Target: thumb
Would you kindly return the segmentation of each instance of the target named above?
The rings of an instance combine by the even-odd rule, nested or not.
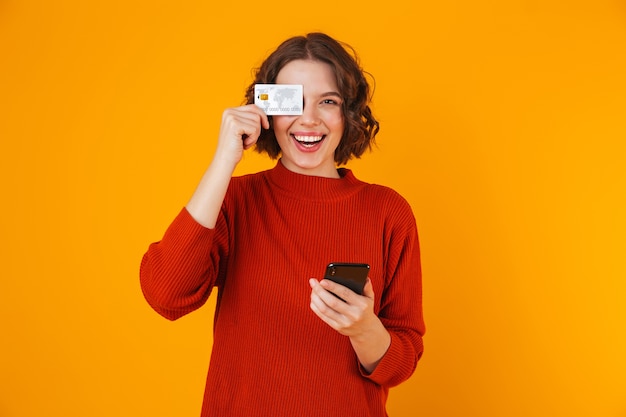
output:
[[[375,296],[372,283],[370,278],[368,277],[365,285],[363,290],[363,294],[362,295],[373,300]]]

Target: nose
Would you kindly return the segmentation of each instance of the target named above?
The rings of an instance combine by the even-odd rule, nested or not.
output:
[[[314,126],[320,124],[320,119],[317,107],[314,105],[309,105],[305,102],[303,105],[303,111],[299,121],[302,125],[309,126]]]

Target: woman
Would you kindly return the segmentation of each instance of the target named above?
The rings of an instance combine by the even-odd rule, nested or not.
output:
[[[336,167],[369,149],[379,128],[369,109],[370,90],[353,51],[325,34],[314,33],[285,40],[262,64],[247,92],[247,105],[224,110],[215,156],[190,200],[170,226],[161,241],[151,244],[141,263],[141,285],[148,303],[158,312],[172,321],[202,306],[215,286],[218,291],[213,347],[202,409],[202,416],[386,416],[385,405],[388,389],[411,376],[423,351],[422,338],[425,329],[422,316],[421,279],[418,239],[414,217],[407,202],[392,189],[359,181],[349,169]],[[305,104],[300,116],[268,116],[252,102],[256,84],[302,84]],[[317,280],[329,262],[359,262],[371,264],[369,277],[361,295],[327,279]],[[240,177],[232,176],[245,150],[252,147],[278,160],[274,169]]]

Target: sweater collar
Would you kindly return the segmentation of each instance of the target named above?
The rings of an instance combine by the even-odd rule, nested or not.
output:
[[[297,199],[324,201],[336,201],[347,197],[353,194],[362,188],[366,184],[356,178],[350,169],[344,168],[338,168],[339,178],[332,178],[313,176],[298,173],[288,170],[279,159],[274,169],[267,171],[268,178],[277,191],[281,192],[292,198]]]

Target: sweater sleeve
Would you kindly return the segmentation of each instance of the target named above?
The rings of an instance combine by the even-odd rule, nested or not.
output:
[[[220,224],[214,229],[208,229],[196,222],[184,207],[168,228],[161,241],[152,243],[143,257],[140,268],[140,283],[144,296],[153,309],[169,320],[175,320],[202,306],[208,298],[218,278],[220,259],[225,256],[224,245],[219,243],[224,234],[219,232]]]
[[[423,352],[423,337],[425,330],[422,307],[422,281],[419,244],[416,223],[409,205],[403,200],[397,217],[385,238],[387,242],[385,272],[387,276],[378,314],[379,318],[391,335],[391,343],[387,351],[377,366],[371,374],[367,374],[362,370],[363,376],[380,385],[390,387],[400,384],[412,375]]]

